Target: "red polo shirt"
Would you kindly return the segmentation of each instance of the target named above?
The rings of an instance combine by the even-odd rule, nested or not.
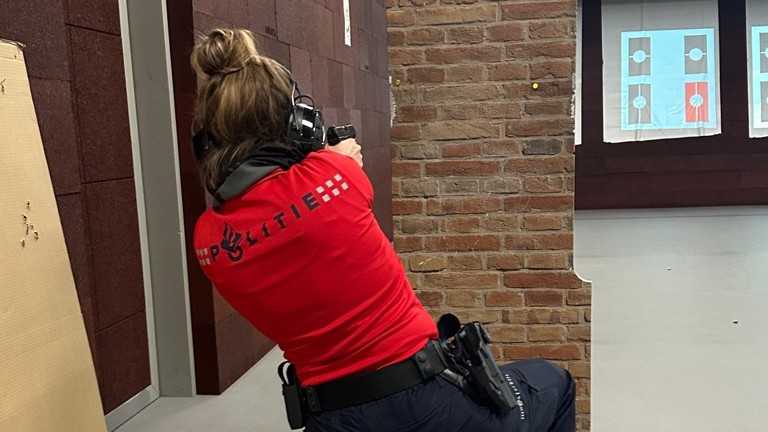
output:
[[[309,154],[305,160],[286,171],[278,170],[217,209],[209,209],[198,220],[195,232],[195,250],[203,270],[225,299],[257,328],[281,347],[287,359],[294,364],[303,385],[314,385],[352,374],[373,371],[411,356],[437,335],[436,325],[417,299],[392,246],[380,229],[372,211],[373,189],[365,173],[352,158],[326,150]]]

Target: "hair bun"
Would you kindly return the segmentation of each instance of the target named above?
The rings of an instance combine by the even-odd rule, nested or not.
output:
[[[193,49],[191,60],[193,68],[198,72],[209,76],[229,74],[241,70],[250,60],[259,55],[255,45],[255,40],[253,34],[247,30],[217,29],[210,32],[207,36],[203,36]]]

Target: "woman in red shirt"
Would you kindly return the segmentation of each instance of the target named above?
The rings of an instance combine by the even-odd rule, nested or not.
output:
[[[436,325],[416,297],[395,251],[380,229],[372,211],[373,189],[364,171],[360,146],[351,138],[331,147],[322,145],[321,121],[286,69],[273,60],[258,54],[253,36],[246,30],[215,30],[197,44],[192,54],[192,64],[202,81],[197,100],[197,116],[203,127],[196,135],[195,149],[203,182],[218,204],[201,215],[195,230],[195,250],[203,270],[225,299],[258,329],[278,344],[293,365],[312,407],[307,427],[311,431],[352,430],[476,431],[487,430],[573,431],[573,384],[566,372],[546,362],[529,362],[528,370],[502,368],[518,399],[519,408],[501,415],[477,404],[462,391],[436,375],[434,368],[422,366],[430,362],[429,341],[437,338]],[[537,375],[541,388],[532,382]]]

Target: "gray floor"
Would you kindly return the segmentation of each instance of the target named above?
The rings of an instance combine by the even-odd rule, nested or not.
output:
[[[582,277],[593,281],[593,379],[592,390],[593,432],[759,432],[768,431],[768,252],[768,207],[732,207],[712,209],[696,209],[577,212],[575,224],[576,246],[576,269]],[[275,370],[282,357],[280,351],[273,351],[221,397],[161,398],[117,430],[121,432],[224,431],[288,432]]]
[[[768,207],[707,209],[578,212],[575,223],[576,269],[582,277],[593,281],[593,344],[592,423],[594,432],[666,431],[731,432],[768,431],[768,264]]]

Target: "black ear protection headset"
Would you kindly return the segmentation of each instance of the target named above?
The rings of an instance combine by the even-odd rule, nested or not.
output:
[[[313,99],[309,96],[302,94],[288,69],[278,63],[288,76],[292,87],[290,99],[291,106],[287,128],[287,140],[302,146],[308,152],[322,148],[325,138],[326,131],[321,112],[315,108]],[[192,142],[194,156],[197,161],[202,161],[210,151],[219,146],[216,136],[204,125],[200,130],[193,134]]]

